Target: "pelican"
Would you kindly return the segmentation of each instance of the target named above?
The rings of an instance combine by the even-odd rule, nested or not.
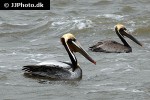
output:
[[[77,61],[76,56],[75,57],[74,52],[78,52],[80,53],[91,62],[95,64],[97,63],[89,56],[89,55],[81,46],[75,37],[71,33],[67,33],[62,36],[61,39],[60,39],[68,54],[72,63],[60,61],[48,61],[42,62],[38,64],[35,65],[31,65],[23,66],[23,70],[26,72],[23,74],[30,76],[36,76],[50,79],[55,80],[77,80],[82,78],[82,70],[79,65]]]
[[[128,37],[129,38],[139,45],[142,46],[142,44],[135,38],[133,36],[127,32],[127,30],[124,25],[120,24],[117,24],[115,27],[115,31],[116,33],[123,43],[124,44],[119,43],[115,41],[110,40],[106,41],[101,41],[90,47],[88,48],[92,51],[95,52],[99,52],[114,53],[127,53],[132,52],[132,48],[130,46],[126,41],[124,38],[124,36]]]

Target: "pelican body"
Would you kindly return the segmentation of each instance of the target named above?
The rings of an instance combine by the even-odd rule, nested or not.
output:
[[[96,64],[96,63],[88,54],[81,46],[74,36],[70,33],[66,33],[68,34],[64,34],[61,38],[61,41],[67,52],[69,56],[72,63],[60,61],[54,61],[56,60],[50,61],[46,61],[35,65],[31,65],[23,66],[23,70],[26,72],[23,74],[30,76],[36,76],[46,78],[53,80],[77,80],[82,78],[82,69],[80,68],[75,55],[74,56],[74,52],[78,52],[80,53],[86,58],[93,63]]]
[[[88,48],[92,51],[95,52],[99,52],[114,53],[127,53],[132,52],[132,48],[130,46],[126,41],[124,38],[124,36],[128,37],[129,38],[139,45],[142,46],[142,44],[135,38],[130,34],[127,32],[127,30],[124,25],[120,24],[117,24],[115,27],[115,31],[116,33],[123,43],[123,44],[117,42],[112,40],[105,41],[101,41],[90,47]]]

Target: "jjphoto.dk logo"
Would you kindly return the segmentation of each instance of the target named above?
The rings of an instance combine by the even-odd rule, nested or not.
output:
[[[10,7],[14,8],[12,7],[44,7],[44,5],[40,2],[36,3],[38,4],[33,4],[29,3],[25,4],[21,2],[22,3],[14,3],[8,4],[10,3],[4,3],[4,7],[6,8]]]
[[[34,1],[28,0],[23,0],[25,1],[21,0],[2,0],[4,1],[0,1],[0,10],[50,10],[50,0],[32,0]]]
[[[9,3],[4,3],[4,7],[7,8],[9,7]]]

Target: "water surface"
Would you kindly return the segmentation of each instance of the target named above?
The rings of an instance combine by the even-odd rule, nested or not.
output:
[[[90,1],[84,0],[51,0],[51,10],[47,11],[0,11],[0,96],[2,100],[42,100],[78,100],[76,99],[85,100],[149,100],[150,96],[150,24],[150,0],[94,0]],[[84,48],[97,62],[96,66],[91,63],[79,54],[77,52],[76,56],[83,71],[83,80],[70,82],[66,81],[52,81],[41,79],[37,79],[27,78],[23,75],[22,66],[30,64],[35,64],[47,60],[56,60],[69,61],[69,58],[65,50],[60,41],[60,37],[64,34],[69,32],[73,33]],[[88,47],[101,40],[111,39],[120,42],[114,30],[114,26],[118,23],[121,23],[125,25],[128,30],[144,45],[140,47],[127,38],[127,40],[133,49],[133,53],[118,53],[120,54],[112,53],[94,53],[88,50]]]

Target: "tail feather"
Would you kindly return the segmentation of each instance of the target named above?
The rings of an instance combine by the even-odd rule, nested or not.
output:
[[[99,42],[94,45],[89,47],[89,50],[97,52],[95,51],[99,51],[96,49],[100,49],[100,47],[99,46],[103,44],[103,42]]]
[[[29,72],[35,72],[42,71],[46,71],[48,66],[44,65],[27,65],[22,67],[24,68],[22,70]]]
[[[28,66],[23,66],[23,69],[21,69],[25,71],[25,75],[34,76],[41,76],[46,78],[47,76],[47,78],[58,79],[65,79],[69,77],[70,77],[71,73],[67,70],[69,69],[65,69],[61,67],[55,66],[41,65],[26,65]]]
[[[70,69],[65,69],[61,67],[57,66],[53,66],[43,65],[26,65],[28,66],[23,66],[23,69],[22,70],[29,72],[48,72],[46,71],[55,72],[61,72],[61,71],[65,72]]]

